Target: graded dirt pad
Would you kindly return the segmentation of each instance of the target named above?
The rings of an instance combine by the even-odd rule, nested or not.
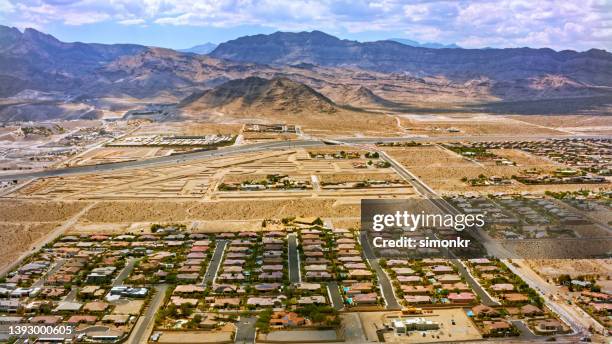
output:
[[[4,199],[0,201],[0,222],[54,222],[66,220],[86,206],[87,202],[71,201],[51,201]]]
[[[60,224],[56,222],[36,223],[14,223],[0,222],[0,270],[3,270],[7,265],[13,263],[22,253],[31,249],[32,244],[48,234]]]
[[[406,129],[408,133],[433,136],[443,136],[466,135],[476,136],[497,135],[507,135],[513,133],[524,135],[567,135],[567,133],[555,129],[518,121],[502,116],[478,115],[467,115],[456,115],[440,116],[436,115],[428,116],[413,116],[409,115],[405,116],[398,116],[401,126]]]
[[[173,149],[158,147],[101,147],[88,152],[82,155],[72,159],[68,162],[69,166],[74,166],[93,165],[129,161],[145,159],[169,155],[173,152]]]
[[[435,190],[445,194],[456,194],[470,191],[482,193],[505,192],[520,192],[525,191],[542,193],[546,191],[575,191],[583,189],[598,190],[611,188],[606,184],[566,184],[544,185],[525,185],[514,181],[509,185],[473,186],[460,180],[464,177],[470,179],[477,178],[480,174],[486,177],[497,176],[510,179],[513,175],[519,175],[522,171],[535,168],[545,173],[549,173],[565,166],[537,156],[517,150],[509,149],[491,150],[496,154],[516,162],[517,166],[500,166],[476,162],[468,159],[440,146],[433,145],[431,146],[405,147],[399,148],[386,147],[385,150],[396,160]]]
[[[568,274],[573,277],[584,275],[599,275],[601,279],[607,279],[612,278],[612,259],[533,259],[524,261],[539,274],[545,278],[554,278],[564,274]]]
[[[558,116],[550,115],[543,116],[535,115],[513,115],[508,117],[519,121],[552,128],[577,128],[584,127],[582,128],[595,127],[608,127],[612,126],[612,116],[572,115]]]
[[[320,183],[335,183],[358,182],[370,180],[384,181],[388,181],[403,180],[400,176],[394,173],[339,173],[335,174],[322,174],[318,176]]]
[[[285,140],[290,140],[298,138],[298,135],[293,133],[277,133],[255,132],[246,132],[242,134],[244,139],[250,141],[262,141]]]
[[[239,200],[214,202],[198,201],[101,201],[81,217],[81,224],[94,223],[157,222],[165,222],[195,220],[242,220],[272,218],[278,219],[286,217],[298,216],[307,217],[334,217],[359,216],[359,204],[348,204],[336,205],[334,200],[326,199],[302,199],[298,200],[261,200],[256,202]]]
[[[233,342],[232,337],[234,331],[163,331],[158,341],[160,343],[172,344],[185,343],[228,343]]]
[[[244,124],[236,123],[214,123],[191,121],[185,122],[175,122],[153,123],[141,126],[133,135],[174,135],[197,136],[220,134],[228,134],[237,135],[241,130]]]

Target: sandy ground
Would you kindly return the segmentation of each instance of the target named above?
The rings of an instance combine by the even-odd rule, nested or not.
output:
[[[85,207],[86,202],[70,201],[43,201],[4,199],[0,199],[0,222],[56,222],[65,220]]]
[[[60,224],[57,222],[52,222],[34,223],[30,222],[22,223],[14,223],[0,222],[0,268],[3,268],[19,257],[22,253],[32,249],[32,245],[40,239],[49,234],[55,228]]]
[[[543,172],[551,172],[563,166],[543,158],[516,150],[509,149],[499,150],[493,150],[497,154],[516,162],[517,166],[498,166],[487,163],[481,163],[469,160],[449,150],[437,145],[428,146],[393,148],[384,148],[390,155],[405,166],[435,190],[445,194],[461,193],[469,191],[486,193],[503,192],[521,192],[525,191],[532,192],[559,191],[564,190],[571,191],[585,189],[597,190],[609,188],[606,184],[574,184],[552,185],[525,185],[515,182],[509,185],[473,186],[460,180],[465,177],[469,179],[476,178],[481,174],[487,177],[496,176],[509,178],[513,175],[517,175],[526,170],[535,168]]]
[[[531,267],[542,276],[546,278],[555,278],[562,274],[568,274],[573,277],[576,277],[580,275],[598,275],[605,279],[612,278],[612,259],[590,259],[592,260],[580,259],[565,260],[559,259],[547,259],[545,260],[527,260],[530,267]]]
[[[158,342],[168,344],[180,343],[184,344],[193,343],[217,343],[232,342],[232,336],[233,332],[223,331],[163,331]]]
[[[233,201],[206,202],[202,201],[107,201],[101,202],[95,206],[81,218],[81,223],[116,223],[158,221],[211,220],[242,220],[272,218],[280,218],[292,216],[315,217],[334,217],[359,216],[359,205],[337,204],[334,200],[326,199],[314,199],[288,200],[264,200],[256,202],[239,200]]]
[[[408,336],[397,336],[391,332],[384,335],[386,342],[399,343],[403,343],[408,342],[413,343],[430,343],[439,342],[442,340],[456,341],[465,340],[476,340],[482,338],[480,334],[468,318],[463,309],[459,308],[447,309],[433,310],[431,314],[414,315],[414,317],[424,317],[440,324],[440,330],[434,331],[426,331],[427,336],[423,337],[420,331]],[[359,314],[362,323],[368,339],[372,339],[377,338],[376,333],[376,328],[381,328],[385,322],[389,322],[388,316],[396,316],[401,313],[396,312],[365,312]],[[455,320],[455,325],[451,325],[451,320]]]
[[[130,301],[122,303],[117,304],[111,313],[115,314],[136,315],[140,314],[140,310],[141,310],[144,304],[144,300],[130,300]]]
[[[186,123],[178,122],[152,123],[141,126],[133,135],[153,135],[157,134],[170,135],[200,136],[210,134],[230,134],[237,135],[241,130],[244,124],[236,123],[214,123],[191,121]]]
[[[405,129],[407,133],[420,135],[437,136],[470,135],[475,136],[498,135],[506,135],[510,133],[519,133],[522,135],[540,135],[544,134],[555,135],[566,135],[567,133],[559,130],[535,124],[523,122],[502,116],[480,115],[475,115],[463,114],[461,115],[402,115],[397,117],[400,119],[401,126]]]

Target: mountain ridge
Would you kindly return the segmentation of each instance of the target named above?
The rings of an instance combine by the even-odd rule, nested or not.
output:
[[[558,52],[548,48],[537,49],[527,48],[481,49],[434,49],[409,46],[398,42],[387,40],[361,43],[356,41],[343,40],[319,31],[293,33],[279,32],[268,35],[261,35],[246,36],[220,44],[209,56],[241,62],[247,62],[276,65],[308,63],[324,66],[350,66],[389,73],[395,72],[406,73],[414,76],[443,75],[450,78],[469,80],[481,75],[496,80],[508,80],[552,74],[562,74],[582,82],[597,85],[612,86],[612,54],[602,50],[592,49],[585,52],[578,52],[565,50]]]

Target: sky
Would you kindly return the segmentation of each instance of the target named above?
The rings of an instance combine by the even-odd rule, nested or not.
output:
[[[31,27],[56,36],[59,40],[107,43],[133,43],[178,49],[208,42],[219,43],[242,36],[279,31],[303,31],[320,30],[341,38],[362,41],[369,41],[393,38],[406,38],[420,42],[455,43],[465,48],[548,47],[558,50],[569,49],[583,51],[592,48],[612,50],[612,0],[500,0],[454,1],[432,0],[411,1],[387,0],[141,0],[0,0],[0,24],[24,28]]]

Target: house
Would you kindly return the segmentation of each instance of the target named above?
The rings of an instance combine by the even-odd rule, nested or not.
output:
[[[483,323],[483,327],[484,333],[489,334],[504,333],[512,329],[512,325],[508,322],[503,320],[498,320],[496,321],[484,321]]]
[[[439,324],[430,320],[423,318],[408,318],[406,319],[399,319],[391,321],[391,326],[396,334],[405,334],[411,331],[422,331],[435,330],[439,329]]]
[[[513,291],[514,289],[514,285],[509,283],[499,283],[491,286],[491,289],[496,292],[500,292]]]
[[[409,268],[392,268],[392,270],[397,276],[401,276],[414,275],[415,273],[415,271],[413,269]]]
[[[181,274],[177,274],[176,277],[178,281],[187,282],[192,282],[196,281],[199,277],[199,274],[197,273],[179,273]]]
[[[305,319],[297,315],[297,313],[291,312],[274,312],[271,317],[270,322],[270,326],[279,328],[288,327],[300,326],[305,324]]]
[[[535,316],[544,314],[544,313],[541,309],[536,306],[529,304],[528,304],[521,307],[520,306],[520,310],[521,314],[528,316]]]
[[[72,315],[66,322],[69,324],[77,325],[78,324],[93,324],[97,321],[97,317],[96,316],[88,315]]]
[[[112,266],[103,267],[95,268],[87,275],[86,279],[87,283],[96,284],[105,284],[110,282],[113,274],[116,270],[116,267]]]
[[[412,304],[424,304],[431,303],[432,301],[430,296],[424,295],[406,295],[404,298],[407,303]]]
[[[368,270],[358,269],[354,270],[350,270],[348,273],[348,274],[350,278],[359,279],[369,278],[372,276],[372,272]]]
[[[485,305],[480,304],[472,308],[472,311],[475,317],[495,317],[499,316],[499,312],[495,309]]]
[[[62,311],[69,312],[76,312],[80,310],[82,306],[82,304],[78,302],[66,302],[62,301],[64,302],[59,302],[58,306],[54,309],[54,312],[64,312]]]
[[[279,291],[281,287],[281,284],[277,283],[261,283],[263,284],[258,284],[254,286],[255,290],[259,291],[260,292],[264,292]]]
[[[280,297],[272,298],[274,297],[251,297],[247,299],[247,305],[251,306],[272,307],[278,307],[282,305],[282,298]]]
[[[417,295],[429,295],[433,293],[434,289],[432,285],[401,285],[401,289],[404,294]]]
[[[12,312],[17,312],[21,306],[21,303],[17,300],[0,300],[0,311],[9,313]]]
[[[214,308],[236,308],[240,307],[241,298],[214,298],[214,302],[211,306]]]
[[[303,283],[298,283],[297,282],[296,287],[298,290],[315,291],[321,289],[321,284],[317,283],[309,283],[301,282]]]
[[[4,325],[21,323],[23,321],[23,317],[17,316],[6,316],[2,315],[1,317],[0,315],[0,325]]]
[[[475,300],[475,296],[474,294],[470,292],[466,292],[456,293],[452,292],[454,293],[449,293],[447,297],[452,303],[469,303],[474,301]]]
[[[566,332],[567,328],[559,321],[555,319],[547,319],[545,320],[538,320],[534,322],[534,328],[536,333],[543,334],[554,334]]]
[[[378,295],[374,292],[371,293],[359,294],[352,295],[350,303],[357,305],[369,305],[376,304],[378,301]]]
[[[529,301],[529,299],[526,295],[518,293],[510,293],[506,294],[502,294],[501,299],[509,303],[520,303]]]
[[[187,294],[202,293],[206,290],[205,289],[204,287],[199,285],[188,284],[186,285],[179,285],[174,289],[173,294]]]
[[[461,277],[459,275],[453,274],[443,274],[445,275],[440,275],[437,279],[438,282],[443,283],[452,283],[459,282],[461,281]]]
[[[117,314],[108,314],[110,315],[105,315],[102,319],[102,321],[108,323],[112,323],[119,326],[124,325],[128,323],[130,317],[129,315]]]
[[[62,317],[60,316],[54,316],[48,315],[46,316],[36,316],[29,319],[29,322],[35,324],[55,325],[60,323],[62,321]]]
[[[451,266],[445,265],[436,265],[438,266],[434,266],[431,270],[433,273],[437,275],[442,274],[446,274],[454,272],[454,270]]]
[[[412,275],[410,276],[397,276],[397,279],[399,283],[404,284],[420,284],[422,283],[422,279],[420,276]]]
[[[83,311],[88,312],[103,312],[107,310],[109,306],[107,303],[98,301],[93,301],[95,302],[89,302],[84,305],[83,310]]]
[[[136,288],[125,286],[116,286],[110,289],[110,295],[116,295],[120,296],[138,298],[142,298],[146,297],[148,293],[148,289],[146,288]]]
[[[183,298],[179,296],[171,296],[170,301],[172,303],[176,306],[180,307],[183,304],[187,304],[195,307],[196,306],[198,305],[198,299],[192,298]]]
[[[301,305],[310,304],[326,304],[326,300],[324,296],[319,295],[316,295],[312,296],[304,296],[299,298],[297,302]]]

